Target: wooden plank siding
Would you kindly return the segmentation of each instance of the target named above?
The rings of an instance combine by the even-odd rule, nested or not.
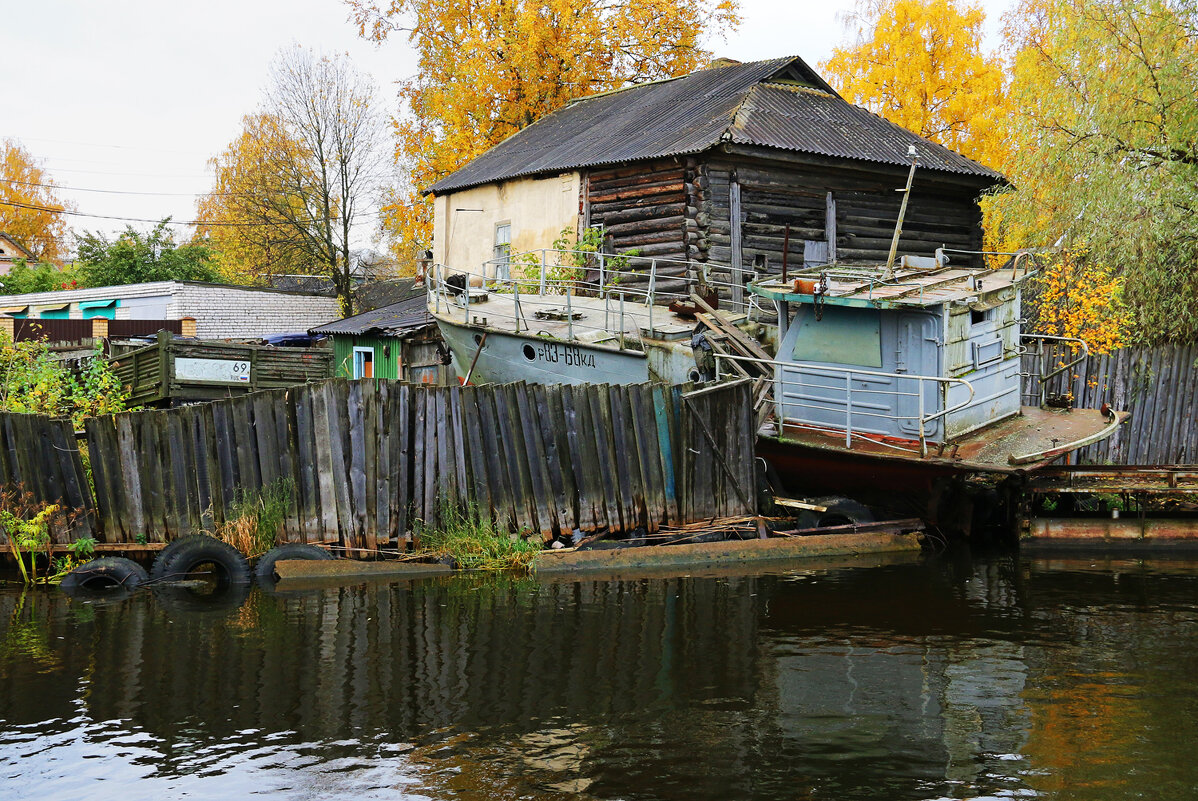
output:
[[[148,405],[209,400],[326,379],[333,375],[333,354],[330,348],[291,348],[213,341],[176,341],[168,334],[160,334],[156,343],[133,349],[115,352],[108,360],[117,378],[129,391],[129,404]],[[250,363],[249,381],[237,383],[188,380],[176,378],[175,360],[179,358],[245,361]]]
[[[96,478],[94,503],[89,489],[82,505],[97,508],[97,538],[104,542],[165,541],[212,528],[229,519],[238,496],[284,481],[292,486],[292,504],[283,522],[283,541],[336,543],[360,554],[413,541],[422,524],[436,525],[446,505],[475,508],[502,526],[547,540],[606,529],[655,531],[661,524],[692,522],[718,514],[751,514],[733,485],[751,483],[753,433],[747,384],[708,391],[693,405],[679,393],[652,385],[552,387],[522,384],[439,387],[384,381],[331,380],[188,407],[121,414],[87,420],[86,434]],[[20,463],[20,476],[36,474],[49,498],[65,480],[42,462]],[[0,447],[32,438],[20,428],[26,415],[12,415],[0,438]],[[686,500],[684,487],[707,494]],[[75,476],[73,487],[87,487],[86,480]],[[26,452],[21,445],[4,452]]]
[[[707,159],[697,170],[707,183],[699,209],[698,228],[707,258],[718,264],[734,263],[734,222],[739,222],[740,265],[751,270],[759,256],[766,258],[770,274],[781,270],[786,223],[792,227],[786,254],[790,267],[802,266],[806,239],[827,242],[829,209],[835,222],[834,251],[843,263],[885,263],[898,214],[905,174],[893,167],[854,166],[806,163],[797,154],[791,162],[769,161],[759,158],[728,154]],[[939,246],[980,251],[981,241],[981,213],[976,201],[977,190],[917,170],[898,253],[931,257]],[[739,221],[731,220],[734,184],[739,190]]]

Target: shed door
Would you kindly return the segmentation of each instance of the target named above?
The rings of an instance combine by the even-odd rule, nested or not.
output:
[[[939,376],[938,342],[937,337],[938,320],[930,315],[903,314],[898,317],[897,336],[896,373],[930,377]],[[923,413],[925,417],[937,411],[939,394],[937,382],[899,378],[896,389],[899,394],[896,406],[899,419],[899,430],[917,437],[920,429],[919,419],[920,407],[918,394],[922,391],[924,400]],[[925,427],[925,436],[937,436],[940,430],[940,421],[936,420]]]

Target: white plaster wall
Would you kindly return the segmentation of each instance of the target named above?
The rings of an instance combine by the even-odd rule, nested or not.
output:
[[[507,221],[511,223],[511,247],[513,253],[551,247],[564,227],[575,232],[578,222],[581,177],[577,171],[544,178],[524,178],[468,189],[434,198],[433,263],[441,263],[456,271],[478,272],[483,263],[492,259],[496,224]]]

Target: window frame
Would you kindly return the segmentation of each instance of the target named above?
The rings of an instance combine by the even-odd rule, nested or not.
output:
[[[510,278],[510,266],[512,231],[512,224],[510,220],[498,221],[494,224],[492,242],[492,259],[496,266],[496,273],[499,278]],[[506,241],[500,242],[499,237],[501,229],[506,229],[507,235]]]
[[[352,351],[352,360],[351,371],[353,379],[370,378],[375,378],[375,349],[371,346],[353,346]],[[362,374],[365,372],[364,368],[367,361],[369,361],[371,375],[367,376]],[[369,354],[369,359],[358,357]]]

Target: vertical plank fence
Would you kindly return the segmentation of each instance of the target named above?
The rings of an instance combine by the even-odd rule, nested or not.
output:
[[[522,384],[436,387],[383,380],[348,381],[337,379],[181,408],[129,413],[88,420],[86,430],[96,489],[96,507],[104,542],[167,541],[198,531],[210,531],[230,517],[238,497],[283,482],[292,486],[292,503],[283,523],[283,539],[294,542],[333,542],[362,551],[413,539],[421,525],[437,526],[446,505],[472,506],[507,528],[549,538],[599,530],[655,530],[659,525],[751,513],[754,496],[753,428],[747,383],[683,395],[681,389],[648,384],[629,386],[547,386]]]
[[[75,538],[94,536],[95,504],[70,421],[33,414],[0,413],[0,490],[9,495],[9,500],[22,504],[26,501],[31,508],[24,511],[35,512],[46,505],[55,504],[76,512],[69,529],[62,521],[54,520],[50,527],[51,541],[64,544]],[[7,533],[0,529],[0,547],[8,549]]]
[[[1071,370],[1049,379],[1047,390],[1052,395],[1072,395],[1074,405],[1081,408],[1098,408],[1105,402],[1114,408],[1131,412],[1132,418],[1109,439],[1083,448],[1078,455],[1079,461],[1087,463],[1153,465],[1198,463],[1198,343],[1120,349],[1109,354],[1091,355]],[[1023,373],[1036,373],[1043,370],[1032,353],[1024,356]],[[1064,354],[1051,352],[1044,360],[1049,372],[1062,362]],[[1025,394],[1030,393],[1031,386],[1025,384]]]

